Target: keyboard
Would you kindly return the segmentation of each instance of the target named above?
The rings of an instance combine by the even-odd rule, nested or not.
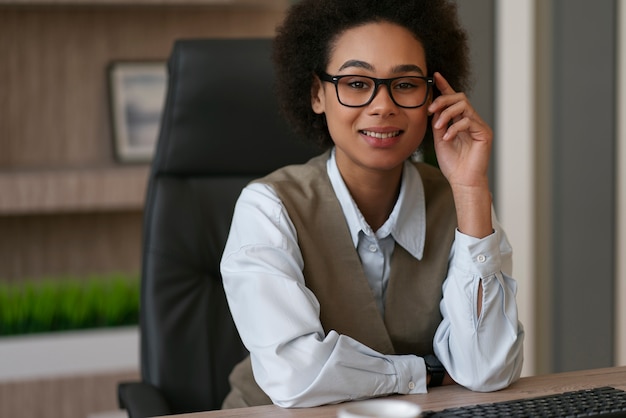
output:
[[[427,418],[466,417],[539,417],[543,418],[558,417],[626,417],[626,391],[607,386],[590,389],[559,393],[558,394],[493,403],[488,403],[447,409],[440,411],[424,411],[420,417]]]

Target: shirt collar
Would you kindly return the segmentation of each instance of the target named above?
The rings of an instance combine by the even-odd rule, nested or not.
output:
[[[391,234],[395,241],[417,259],[422,259],[425,241],[425,203],[423,185],[419,173],[413,164],[408,161],[404,163],[401,187],[398,199],[388,219],[378,231],[373,231],[365,220],[358,207],[352,198],[338,169],[335,157],[335,149],[333,148],[330,157],[327,162],[327,171],[332,186],[342,208],[355,248],[358,246],[359,235],[361,231],[366,235],[382,239]]]

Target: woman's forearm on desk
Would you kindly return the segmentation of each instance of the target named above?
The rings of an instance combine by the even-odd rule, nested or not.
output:
[[[491,391],[506,387],[520,376],[523,358],[523,349],[524,330],[518,319],[516,297],[516,281],[510,276],[511,266],[511,249],[506,238],[499,225],[494,223],[495,231],[491,236],[481,239],[471,238],[457,232],[453,254],[451,258],[449,276],[444,284],[444,295],[441,305],[443,320],[437,331],[434,344],[435,352],[454,380],[464,386],[477,391]],[[482,297],[481,312],[476,310],[478,296]]]

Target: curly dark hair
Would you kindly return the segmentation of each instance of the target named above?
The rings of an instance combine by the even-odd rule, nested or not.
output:
[[[324,115],[315,114],[311,107],[311,92],[314,74],[326,70],[335,40],[346,30],[372,22],[390,22],[408,29],[424,46],[429,76],[440,71],[456,91],[467,91],[470,69],[467,36],[458,19],[456,2],[447,0],[301,0],[291,7],[284,21],[278,28],[274,44],[273,57],[277,79],[276,89],[281,111],[298,134],[325,149],[334,144],[327,129]],[[424,142],[432,141],[430,123]],[[435,97],[440,93],[434,91]]]

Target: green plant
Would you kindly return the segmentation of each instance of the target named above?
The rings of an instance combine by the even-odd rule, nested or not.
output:
[[[139,314],[139,277],[120,274],[113,274],[105,276],[82,279],[72,278],[60,278],[8,283],[0,281],[0,336],[56,331],[118,326],[138,324]]]

